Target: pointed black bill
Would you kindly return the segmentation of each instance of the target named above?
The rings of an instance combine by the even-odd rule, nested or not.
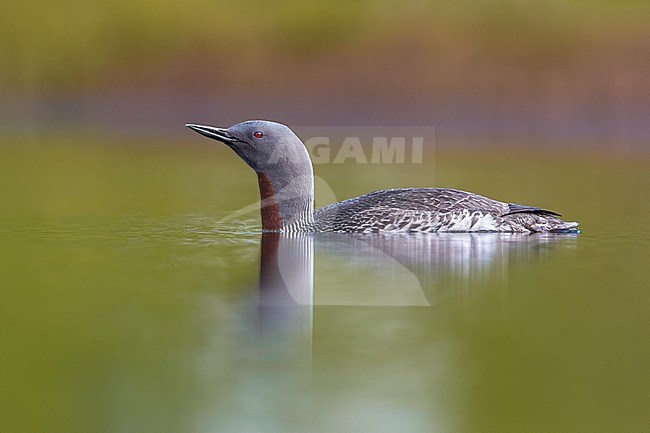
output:
[[[217,140],[229,145],[240,140],[228,133],[226,129],[216,127],[193,124],[186,124],[185,126],[206,137]]]

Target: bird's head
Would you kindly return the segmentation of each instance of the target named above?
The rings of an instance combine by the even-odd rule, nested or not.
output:
[[[223,128],[193,124],[186,124],[186,126],[204,136],[223,142],[231,148],[252,168],[257,172],[281,171],[290,172],[295,169],[294,165],[311,165],[310,159],[302,142],[290,128],[280,123],[262,120],[249,120],[234,125],[228,128]]]

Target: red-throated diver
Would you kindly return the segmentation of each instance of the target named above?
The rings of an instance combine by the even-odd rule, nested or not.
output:
[[[225,143],[257,173],[261,199],[261,216],[263,232],[511,232],[526,233],[541,232],[564,233],[578,233],[578,223],[562,221],[557,213],[535,207],[501,202],[468,192],[445,188],[413,188],[382,190],[329,205],[313,211],[314,192],[312,163],[304,144],[287,125],[261,120],[252,120],[236,124],[226,129],[192,124],[186,126],[205,136]]]

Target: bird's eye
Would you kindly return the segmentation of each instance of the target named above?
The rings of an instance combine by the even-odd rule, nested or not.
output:
[[[258,139],[261,139],[264,135],[261,131],[257,131],[255,132],[254,132],[253,136]]]

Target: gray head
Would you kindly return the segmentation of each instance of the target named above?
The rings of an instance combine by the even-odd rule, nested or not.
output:
[[[233,125],[227,129],[186,123],[186,126],[204,136],[223,142],[236,152],[250,167],[257,172],[262,200],[262,216],[264,228],[276,230],[278,225],[269,216],[265,222],[265,207],[277,206],[282,228],[301,219],[310,218],[313,207],[313,172],[310,158],[304,145],[290,128],[280,123],[262,120],[250,120]]]
[[[226,129],[216,127],[190,124],[186,124],[186,126],[204,136],[223,142],[231,148],[251,167],[257,172],[280,171],[292,171],[297,163],[301,165],[311,164],[303,144],[291,129],[285,125],[274,122],[262,120],[249,120],[234,125]]]

